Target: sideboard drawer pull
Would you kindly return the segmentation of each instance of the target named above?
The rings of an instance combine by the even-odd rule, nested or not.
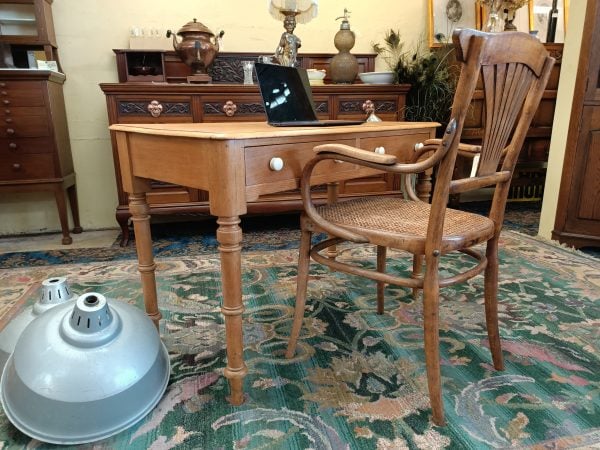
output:
[[[6,131],[7,134],[11,135],[15,134],[15,130],[11,128],[8,128]]]
[[[160,116],[163,110],[163,106],[158,101],[154,100],[153,100],[148,104],[147,109],[149,113],[150,113],[152,117],[157,118]]]
[[[13,119],[11,118],[7,118],[6,117],[5,122],[10,123],[14,122],[13,121]]]
[[[283,169],[284,165],[283,159],[278,157],[272,157],[269,163],[269,166],[272,171],[280,171]]]
[[[9,143],[8,147],[11,149],[17,149],[18,145],[16,144],[18,143],[13,142]]]
[[[0,82],[0,87],[5,87],[6,85],[6,83],[4,82]]]
[[[3,100],[2,101],[4,105],[9,105],[11,103],[10,100],[5,99]]]
[[[378,154],[385,154],[386,152],[384,147],[383,146],[379,146],[374,149],[374,152]]]
[[[1,92],[0,90],[0,94],[4,96],[8,95],[7,94],[7,91],[3,90]]]
[[[16,171],[20,171],[21,169],[21,164],[17,163],[14,163],[12,166],[13,170]]]
[[[229,117],[233,117],[235,114],[237,110],[237,106],[233,101],[229,100],[227,100],[222,109],[226,116]]]

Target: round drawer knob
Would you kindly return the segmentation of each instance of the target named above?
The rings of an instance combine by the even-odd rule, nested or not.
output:
[[[385,154],[386,152],[384,147],[382,146],[378,147],[377,146],[374,150],[375,153],[380,154]]]
[[[17,163],[14,163],[12,166],[12,167],[14,171],[18,171],[21,170],[21,164]]]
[[[0,82],[0,87],[5,87],[6,85],[6,83],[4,82]]]
[[[3,102],[2,103],[6,105],[9,105],[10,104],[10,100],[5,99],[1,101]]]
[[[269,163],[269,166],[272,171],[280,171],[284,168],[284,163],[282,159],[278,157],[272,157]]]
[[[11,110],[9,109],[5,109],[5,114],[11,114]]]
[[[422,143],[416,143],[414,146],[414,150],[417,151],[421,150],[424,146],[424,144]]]
[[[13,119],[11,118],[7,118],[4,120],[8,123],[14,122],[13,121]]]
[[[6,131],[7,134],[12,135],[15,133],[15,130],[11,128],[8,128]]]
[[[233,117],[235,114],[237,110],[237,106],[233,101],[229,100],[224,104],[224,105],[222,109],[226,116],[229,117]]]
[[[18,146],[17,145],[15,142],[10,142],[12,143],[9,143],[8,147],[11,149],[17,149]]]
[[[4,96],[8,95],[7,94],[7,91],[3,90],[1,92],[0,90],[0,94]]]

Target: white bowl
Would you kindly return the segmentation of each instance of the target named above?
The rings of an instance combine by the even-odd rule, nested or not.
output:
[[[389,84],[393,83],[394,77],[394,72],[390,71],[383,71],[381,72],[372,72],[358,73],[359,77],[363,83],[368,84]]]
[[[326,75],[326,71],[324,70],[312,69],[307,69],[307,73],[310,85],[315,85],[324,84],[323,79],[324,79]]]

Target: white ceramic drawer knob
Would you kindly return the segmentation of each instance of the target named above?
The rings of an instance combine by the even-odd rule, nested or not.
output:
[[[269,163],[269,166],[272,171],[280,171],[284,168],[284,163],[282,159],[278,157],[272,157]]]
[[[385,148],[382,146],[380,146],[375,148],[374,152],[378,154],[385,154],[386,152],[385,153]]]
[[[414,150],[416,151],[421,150],[424,146],[424,144],[420,142],[414,145]]]

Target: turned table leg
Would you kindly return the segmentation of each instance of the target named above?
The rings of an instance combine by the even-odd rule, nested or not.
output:
[[[153,257],[150,224],[149,206],[147,202],[145,192],[129,194],[129,208],[131,213],[135,236],[135,241],[138,258],[138,267],[141,277],[143,295],[146,313],[154,323],[157,328],[161,317],[158,307],[155,274],[155,265]]]
[[[242,231],[239,225],[240,221],[238,216],[231,217],[219,217],[217,221],[219,227],[216,234],[219,245],[221,264],[222,290],[223,297],[221,310],[224,316],[226,336],[227,366],[224,370],[224,375],[229,381],[231,395],[229,400],[232,405],[240,405],[244,402],[243,389],[243,379],[248,372],[243,357],[243,347],[242,314],[244,310],[242,299],[241,274],[241,251]]]

